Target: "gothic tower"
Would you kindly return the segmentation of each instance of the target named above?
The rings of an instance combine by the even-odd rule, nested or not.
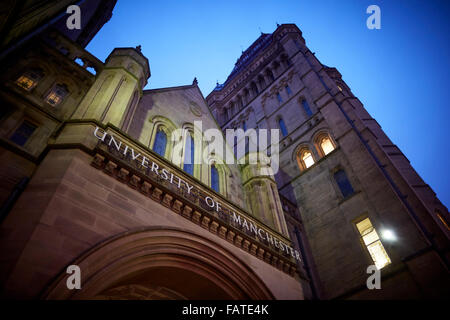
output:
[[[448,294],[449,216],[447,208],[437,199],[433,191],[417,174],[401,151],[386,135],[345,83],[337,69],[324,66],[308,48],[300,30],[293,24],[285,24],[278,27],[273,34],[262,34],[241,56],[225,82],[217,85],[207,98],[210,108],[223,130],[235,128],[263,128],[280,130],[280,169],[276,176],[276,181],[285,212],[291,237],[305,250],[306,266],[313,291],[321,298],[397,298],[438,297],[443,294]],[[381,272],[383,290],[366,290],[367,266],[374,264]],[[300,229],[306,237],[299,236]]]

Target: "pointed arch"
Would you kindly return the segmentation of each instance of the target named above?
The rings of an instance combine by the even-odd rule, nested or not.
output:
[[[165,134],[166,142],[166,146],[162,155],[161,153],[160,155],[167,159],[171,160],[173,151],[173,139],[174,141],[173,133],[175,132],[176,128],[175,124],[172,121],[165,117],[157,115],[157,116],[152,117],[150,121],[153,125],[151,131],[151,135],[149,145],[150,149],[154,150],[156,139],[164,139],[163,137]],[[158,132],[164,132],[159,134]],[[162,143],[161,141],[157,143]]]

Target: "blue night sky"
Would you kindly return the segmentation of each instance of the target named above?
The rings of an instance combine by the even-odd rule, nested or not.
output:
[[[104,61],[113,48],[141,45],[143,53],[149,60],[152,74],[147,89],[191,84],[194,77],[198,78],[199,85],[205,97],[215,87],[216,81],[224,82],[241,53],[259,37],[260,32],[271,33],[276,29],[276,23],[295,23],[302,31],[307,45],[323,64],[338,68],[346,82],[394,143],[398,145],[424,180],[430,185],[444,204],[450,206],[449,168],[450,146],[448,141],[450,112],[448,106],[450,91],[448,78],[450,69],[450,1],[388,0],[320,1],[306,0],[288,1],[262,0],[190,1],[168,0],[154,1],[118,0],[113,16],[87,47],[88,51]],[[366,7],[376,3],[381,9],[381,30],[369,30],[366,26]]]

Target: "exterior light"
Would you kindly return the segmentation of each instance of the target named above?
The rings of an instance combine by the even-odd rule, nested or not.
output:
[[[395,241],[397,238],[395,234],[392,230],[386,229],[381,231],[382,237],[386,240],[391,241]]]

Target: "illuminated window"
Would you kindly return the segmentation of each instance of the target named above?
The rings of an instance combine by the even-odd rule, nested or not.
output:
[[[344,198],[348,197],[354,193],[354,190],[348,179],[346,174],[344,170],[338,170],[338,171],[334,173],[334,178]]]
[[[299,166],[302,170],[306,169],[310,167],[314,164],[314,159],[311,152],[307,149],[304,149],[299,152],[297,159]]]
[[[314,163],[314,160],[312,156],[311,152],[308,151],[303,153],[302,159],[306,167],[307,168],[311,167]]]
[[[190,133],[188,133],[186,138],[185,149],[185,153],[183,169],[186,172],[192,175],[193,175],[194,163],[194,141]]]
[[[377,233],[372,224],[369,218],[367,218],[355,224],[361,236],[362,241],[366,247],[369,252],[372,259],[376,267],[379,269],[381,269],[392,262],[391,261],[384,248]]]
[[[343,90],[338,84],[337,86],[340,92],[341,91],[342,93]]]
[[[38,70],[30,70],[32,71],[28,71],[20,76],[16,81],[16,84],[22,88],[28,91],[29,91],[35,87],[43,76],[42,71]]]
[[[60,104],[68,93],[67,87],[64,85],[55,85],[47,96],[46,98],[46,102],[53,106]]]
[[[162,156],[166,155],[165,154],[166,147],[167,143],[167,136],[165,132],[160,128],[159,128],[156,134],[156,135],[153,147],[153,151]]]
[[[448,224],[442,215],[439,210],[436,210],[437,217],[438,217],[441,222],[446,228],[448,230],[450,230],[450,228]]]
[[[27,121],[24,121],[16,130],[10,138],[11,141],[20,146],[24,146],[35,130],[36,130],[37,126]]]
[[[219,174],[217,169],[215,165],[211,165],[211,188],[217,192],[219,192],[220,188],[219,187]]]
[[[324,155],[326,155],[332,151],[334,150],[334,146],[329,137],[325,137],[320,140],[320,146]]]

